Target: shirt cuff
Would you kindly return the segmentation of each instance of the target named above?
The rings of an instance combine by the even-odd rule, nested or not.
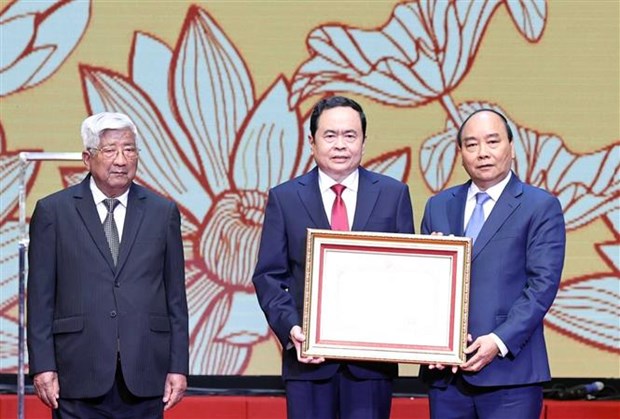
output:
[[[508,354],[509,350],[508,349],[501,339],[495,334],[494,333],[490,333],[491,338],[492,337],[496,344],[499,350],[499,354],[498,355],[503,358],[504,357]]]

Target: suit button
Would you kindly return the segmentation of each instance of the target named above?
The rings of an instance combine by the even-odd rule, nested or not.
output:
[[[118,282],[116,282],[114,283],[115,287],[120,287],[120,283]]]
[[[113,318],[117,316],[117,312],[114,310],[113,309],[110,313],[110,317],[112,317]]]

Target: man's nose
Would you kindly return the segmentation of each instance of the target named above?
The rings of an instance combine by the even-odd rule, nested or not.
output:
[[[336,148],[345,148],[346,142],[346,141],[343,135],[337,135],[335,140],[334,145]]]
[[[478,154],[478,158],[483,158],[488,157],[489,153],[489,151],[488,146],[483,143],[479,145]]]
[[[127,162],[128,161],[122,149],[118,149],[115,157],[113,163],[117,165],[125,165]]]

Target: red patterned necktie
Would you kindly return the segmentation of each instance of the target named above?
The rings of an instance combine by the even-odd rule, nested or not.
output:
[[[332,207],[331,222],[331,226],[332,230],[349,231],[349,226],[347,212],[345,204],[342,198],[342,193],[346,187],[341,184],[335,184],[330,188],[335,192],[336,196]]]

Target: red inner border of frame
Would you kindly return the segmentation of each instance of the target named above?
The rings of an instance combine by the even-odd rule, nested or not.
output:
[[[359,348],[360,346],[368,348],[429,351],[428,350],[440,352],[452,352],[454,349],[454,315],[456,302],[455,295],[457,265],[457,251],[418,249],[396,249],[378,246],[343,245],[337,244],[328,244],[322,243],[320,246],[319,273],[318,284],[319,288],[318,293],[316,333],[316,343],[320,344],[337,345],[343,347]],[[330,250],[337,250],[358,251],[390,253],[408,255],[434,255],[447,257],[451,257],[452,269],[449,326],[449,338],[448,346],[413,345],[352,341],[346,341],[321,339],[321,322],[323,287],[323,280],[325,252]]]

